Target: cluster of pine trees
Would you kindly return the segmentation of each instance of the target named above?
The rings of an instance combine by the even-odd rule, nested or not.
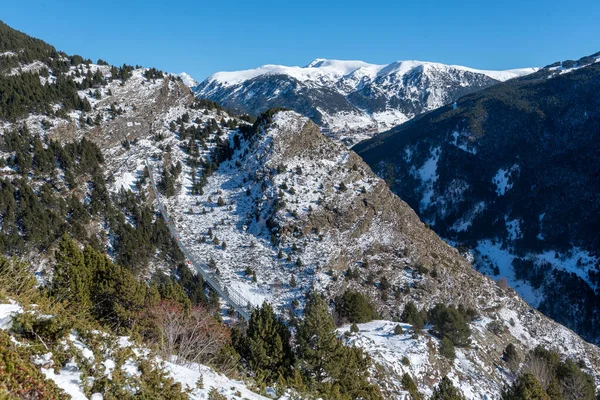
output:
[[[100,150],[95,144],[85,139],[63,145],[53,141],[42,142],[40,138],[29,133],[25,126],[17,130],[7,132],[0,147],[4,152],[12,154],[2,163],[13,168],[15,175],[0,180],[0,212],[3,222],[0,232],[0,250],[7,255],[19,255],[31,250],[44,251],[56,244],[58,239],[66,233],[80,242],[89,244],[97,250],[106,251],[107,237],[112,237],[112,245],[118,263],[129,266],[137,273],[144,270],[151,260],[151,256],[156,254],[170,265],[175,265],[182,260],[183,256],[172,239],[163,220],[157,217],[150,207],[130,191],[122,191],[114,195],[109,194],[103,168],[104,159]],[[90,224],[95,221],[108,228],[105,233],[89,229]],[[34,190],[30,177],[39,182],[39,187]]]
[[[149,80],[160,79],[164,78],[164,73],[161,71],[155,68],[151,68],[144,72],[144,77]]]
[[[47,115],[56,115],[52,108],[52,104],[61,104],[59,116],[65,116],[67,111],[73,110],[90,111],[91,107],[86,99],[80,98],[77,92],[78,86],[72,77],[59,74],[55,82],[41,83],[39,73],[25,72],[9,76],[0,74],[0,118],[12,121],[31,113]]]
[[[281,392],[290,386],[300,393],[306,393],[328,399],[351,400],[359,398],[366,399],[384,399],[378,387],[370,383],[370,358],[358,348],[344,346],[341,340],[336,336],[334,319],[325,300],[319,294],[313,293],[307,299],[303,320],[294,324],[295,336],[293,341],[289,326],[276,316],[271,306],[265,303],[262,307],[253,312],[247,330],[243,333],[238,331],[234,332],[234,345],[249,368],[255,375],[255,379],[264,385],[273,385]]]
[[[57,58],[58,54],[55,48],[41,40],[33,38],[21,32],[17,31],[0,21],[0,52],[10,52],[14,53],[13,55],[0,57],[0,74],[20,64],[27,64],[36,60],[49,61],[53,58]]]

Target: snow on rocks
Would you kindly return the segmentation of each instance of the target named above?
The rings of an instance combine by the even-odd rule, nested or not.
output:
[[[209,367],[199,364],[192,364],[184,366],[169,362],[165,362],[164,366],[169,375],[177,382],[181,383],[182,387],[190,390],[189,398],[193,400],[205,400],[209,399],[209,393],[212,388],[216,389],[219,393],[227,398],[244,398],[250,400],[265,400],[273,397],[264,397],[248,389],[243,382],[234,380],[216,372]],[[203,387],[198,389],[197,385],[198,380],[202,378]],[[284,396],[279,399],[284,400],[288,397]]]
[[[449,361],[438,353],[439,339],[423,331],[415,334],[413,327],[408,324],[382,320],[376,320],[368,323],[358,324],[359,332],[350,334],[350,325],[345,325],[337,330],[347,345],[354,345],[364,350],[380,365],[385,369],[389,380],[385,382],[393,387],[394,398],[403,399],[409,394],[402,389],[401,381],[403,373],[408,373],[415,381],[419,387],[419,391],[427,395],[431,395],[433,386],[444,376],[440,374],[440,370],[448,370],[448,376],[459,389],[467,399],[495,398],[502,388],[504,376],[496,370],[487,368],[472,350],[465,348],[456,350],[457,355],[455,361]],[[399,324],[402,328],[403,333],[395,335],[394,330]],[[488,378],[492,374],[496,380]]]
[[[0,304],[0,329],[5,330],[9,330],[12,326],[12,321],[14,317],[18,314],[22,313],[23,309],[20,305],[15,302],[11,300],[6,304]]]

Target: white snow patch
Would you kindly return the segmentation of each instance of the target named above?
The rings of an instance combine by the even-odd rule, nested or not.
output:
[[[492,183],[496,186],[496,192],[498,196],[502,196],[509,190],[513,187],[514,173],[519,171],[519,166],[516,164],[509,169],[500,168],[492,179]]]
[[[0,329],[5,330],[9,330],[12,326],[12,321],[15,316],[19,314],[23,311],[22,307],[13,301],[11,299],[8,304],[0,304]]]
[[[460,133],[457,131],[453,131],[452,136],[453,140],[451,143],[458,148],[462,150],[471,154],[477,154],[477,150],[474,146],[470,148],[467,144],[467,140],[463,138],[469,137],[468,136],[470,135],[464,133]],[[458,140],[461,139],[463,140]]]
[[[506,217],[505,215],[505,223],[508,234],[508,239],[512,241],[516,240],[522,237],[522,233],[520,225],[521,225],[521,221],[518,219],[509,220],[507,215]]]
[[[423,190],[423,195],[420,204],[420,209],[423,210],[427,209],[431,204],[434,193],[434,185],[438,178],[437,171],[437,165],[441,152],[441,148],[435,148],[430,150],[430,156],[421,167],[421,168],[416,171],[416,174],[421,181]]]
[[[169,362],[165,362],[165,369],[173,379],[181,384],[183,388],[187,388],[191,390],[189,397],[193,400],[205,400],[209,398],[208,394],[211,388],[216,388],[219,393],[229,398],[237,398],[238,394],[241,394],[241,398],[245,398],[249,400],[267,400],[268,398],[253,392],[247,388],[243,382],[234,380],[216,372],[210,368],[206,366],[198,364],[191,364],[187,367]],[[204,389],[197,389],[196,384],[202,375]]]
[[[502,248],[501,244],[493,242],[489,240],[485,240],[478,242],[476,249],[477,254],[482,261],[490,266],[497,266],[499,271],[498,278],[502,277],[506,279],[509,285],[514,288],[525,301],[534,307],[537,307],[543,297],[541,291],[535,289],[528,283],[516,278],[512,263],[516,257],[508,250]]]

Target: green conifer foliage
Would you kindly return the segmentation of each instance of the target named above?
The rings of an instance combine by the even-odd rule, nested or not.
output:
[[[292,366],[294,363],[294,355],[290,343],[290,333],[288,329],[281,320],[277,317],[271,305],[264,303],[262,307],[254,311],[249,322],[246,339],[241,347],[240,352],[246,359],[253,370],[263,377],[265,383],[273,383],[281,376],[288,378],[292,375]]]
[[[432,395],[431,400],[463,400],[465,399],[462,395],[457,388],[454,387],[451,381],[448,377],[444,376],[438,386],[434,390]]]

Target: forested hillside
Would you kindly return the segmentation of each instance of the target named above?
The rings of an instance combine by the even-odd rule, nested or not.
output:
[[[473,250],[478,268],[490,276],[507,279],[530,304],[594,342],[599,342],[600,300],[598,291],[600,272],[600,242],[597,234],[600,230],[600,170],[598,166],[600,121],[598,92],[600,88],[600,65],[596,54],[579,60],[553,64],[535,74],[498,85],[460,100],[455,107],[446,107],[423,116],[375,139],[358,145],[355,149],[389,184],[392,190],[408,202],[437,233],[468,250]]]

